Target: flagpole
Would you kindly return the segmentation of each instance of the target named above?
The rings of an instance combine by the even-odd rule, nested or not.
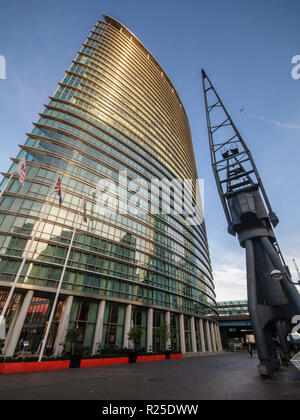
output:
[[[41,362],[45,349],[47,342],[50,329],[56,309],[56,306],[62,285],[64,276],[68,262],[72,247],[76,232],[77,228],[77,223],[79,215],[81,211],[82,210],[79,210],[76,216],[75,220],[74,227],[67,254],[61,275],[53,304],[50,315],[45,335],[42,341],[42,345],[39,356],[39,362]]]
[[[45,213],[45,209],[43,208],[42,212],[37,225],[30,242],[24,257],[17,273],[15,279],[11,288],[0,316],[0,323],[1,321],[2,323],[5,318],[5,314],[13,295],[17,284],[27,259],[33,243],[36,238],[38,231],[40,225],[44,217]],[[47,202],[48,205],[49,194],[50,193],[48,193],[43,204],[43,207],[44,207]]]
[[[11,174],[3,188],[0,193],[0,200],[7,187],[14,174],[15,174],[19,167],[20,163],[24,157],[26,162],[26,152],[25,155],[24,155],[20,158],[18,163]]]
[[[0,200],[7,187],[10,181],[14,175],[18,167],[18,164],[17,164],[10,176],[7,181],[0,193]]]
[[[27,259],[33,243],[36,238],[40,224],[44,217],[46,211],[45,210],[45,204],[49,202],[49,195],[51,194],[52,190],[50,189],[47,194],[44,202],[42,207],[41,214],[39,220],[28,247],[24,257],[17,273],[15,279],[11,288],[0,316],[0,328],[2,327],[3,329],[3,323],[5,327],[5,314],[9,304],[11,300],[20,276],[24,267],[25,263]],[[17,170],[20,164],[22,158],[21,158],[14,172]]]
[[[7,309],[9,303],[12,297],[9,293],[7,305],[5,305],[2,312],[0,316],[0,339],[4,340],[6,339],[6,335],[5,318],[4,316]],[[16,166],[7,180],[7,181],[0,192],[0,199],[1,199],[15,173],[17,172],[20,166],[22,159],[26,159],[26,152],[25,155],[21,158]]]

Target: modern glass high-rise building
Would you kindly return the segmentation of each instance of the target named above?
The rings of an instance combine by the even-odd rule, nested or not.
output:
[[[6,354],[14,354],[20,339],[28,341],[32,351],[39,351],[75,224],[77,229],[69,257],[57,306],[47,345],[48,352],[61,353],[67,329],[79,327],[82,332],[82,344],[86,352],[95,353],[99,347],[128,347],[128,331],[133,324],[142,328],[141,347],[154,351],[160,346],[157,328],[163,324],[171,324],[171,337],[166,344],[183,352],[217,350],[219,332],[212,316],[217,312],[205,225],[197,206],[195,182],[189,193],[170,188],[171,212],[163,212],[165,197],[162,192],[165,184],[175,179],[182,185],[186,179],[197,180],[197,173],[189,123],[180,98],[165,72],[147,49],[128,29],[111,17],[104,16],[104,21],[97,22],[40,117],[8,172],[4,174],[1,189],[6,188],[0,202],[0,268],[1,308],[30,243],[31,236],[37,231],[37,235],[31,247],[7,314],[7,338],[5,348]],[[118,194],[118,210],[99,213],[99,199],[105,194],[109,208],[114,193],[109,189],[98,191],[102,179],[114,181]],[[126,200],[133,199],[136,206],[144,209],[149,207],[150,186],[153,179],[160,180],[162,188],[156,191],[156,211],[137,212],[123,211]],[[22,187],[16,173],[8,180],[24,153],[26,157],[26,179]],[[47,205],[46,197],[60,176],[63,200],[61,206],[56,195],[51,196]],[[134,187],[125,191],[119,174],[126,174],[128,183],[135,179]],[[186,216],[194,212],[196,223],[188,224]],[[84,196],[86,204],[86,222],[81,209]],[[185,208],[182,214],[173,210],[177,207]],[[45,212],[44,218],[38,224],[41,212]]]

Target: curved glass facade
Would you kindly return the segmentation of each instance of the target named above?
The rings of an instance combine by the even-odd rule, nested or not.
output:
[[[32,234],[36,229],[41,210],[45,211],[45,217],[40,224],[37,236],[31,248],[19,281],[19,288],[36,290],[40,296],[45,289],[50,297],[57,288],[77,215],[84,195],[88,219],[87,223],[80,216],[62,287],[62,294],[74,296],[70,318],[71,327],[85,322],[87,348],[91,346],[97,318],[97,300],[104,299],[106,303],[103,328],[103,343],[108,344],[112,336],[120,347],[125,326],[125,305],[132,304],[132,322],[144,330],[142,341],[146,347],[147,324],[147,310],[154,307],[154,323],[166,311],[170,311],[176,342],[179,329],[177,315],[205,317],[215,312],[215,295],[204,222],[201,218],[201,210],[186,206],[186,210],[195,212],[198,223],[189,226],[183,214],[163,213],[160,206],[155,214],[148,212],[136,214],[121,212],[99,214],[97,210],[98,192],[96,186],[103,178],[115,181],[121,193],[122,185],[118,184],[120,171],[127,174],[128,180],[142,180],[144,189],[150,188],[153,177],[162,181],[162,185],[175,178],[181,182],[187,179],[197,180],[197,173],[189,124],[179,97],[164,71],[149,52],[131,32],[114,19],[104,16],[104,22],[97,22],[33,129],[2,183],[3,187],[22,156],[26,153],[26,180],[22,187],[16,174],[10,181],[0,201],[0,283],[4,291],[9,282],[13,282]],[[45,198],[60,175],[63,202],[60,207],[55,195],[46,206]],[[134,194],[141,207],[148,207],[148,195],[140,193],[138,184]],[[175,189],[172,196],[173,204],[182,205],[182,196]],[[189,320],[185,320],[187,342],[191,341]],[[196,201],[195,185],[191,191],[191,203]],[[153,339],[155,344],[155,324],[153,324]],[[134,193],[125,191],[127,199]],[[165,199],[160,196],[159,203]]]

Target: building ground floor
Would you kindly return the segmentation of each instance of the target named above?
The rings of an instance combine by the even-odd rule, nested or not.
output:
[[[45,355],[52,355],[59,356],[70,349],[66,336],[68,331],[77,330],[76,340],[84,354],[95,354],[104,349],[123,349],[133,347],[128,338],[128,332],[133,325],[140,328],[142,332],[139,342],[139,348],[147,352],[159,352],[167,350],[189,353],[221,351],[222,347],[218,323],[213,318],[195,316],[157,307],[146,306],[137,302],[131,303],[112,298],[99,299],[73,294],[66,295],[62,294],[58,301],[45,348]],[[12,356],[21,352],[36,354],[40,353],[54,299],[54,293],[31,289],[17,289],[6,313],[6,339],[2,353],[6,356]],[[168,325],[170,333],[165,342],[161,342],[160,326]],[[4,305],[8,294],[8,290],[0,289],[0,311]]]

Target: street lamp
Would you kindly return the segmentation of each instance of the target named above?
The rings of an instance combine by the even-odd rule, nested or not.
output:
[[[283,275],[281,271],[274,269],[276,270],[273,270],[270,274],[272,278],[272,279],[280,281],[278,280],[281,280],[283,277]]]
[[[275,270],[277,269],[273,270],[270,274],[272,278],[273,279],[278,281],[282,280],[284,274],[279,270]],[[292,284],[300,286],[298,285],[300,285],[300,281],[296,282],[292,282],[289,277],[290,276],[287,276],[287,280]]]

